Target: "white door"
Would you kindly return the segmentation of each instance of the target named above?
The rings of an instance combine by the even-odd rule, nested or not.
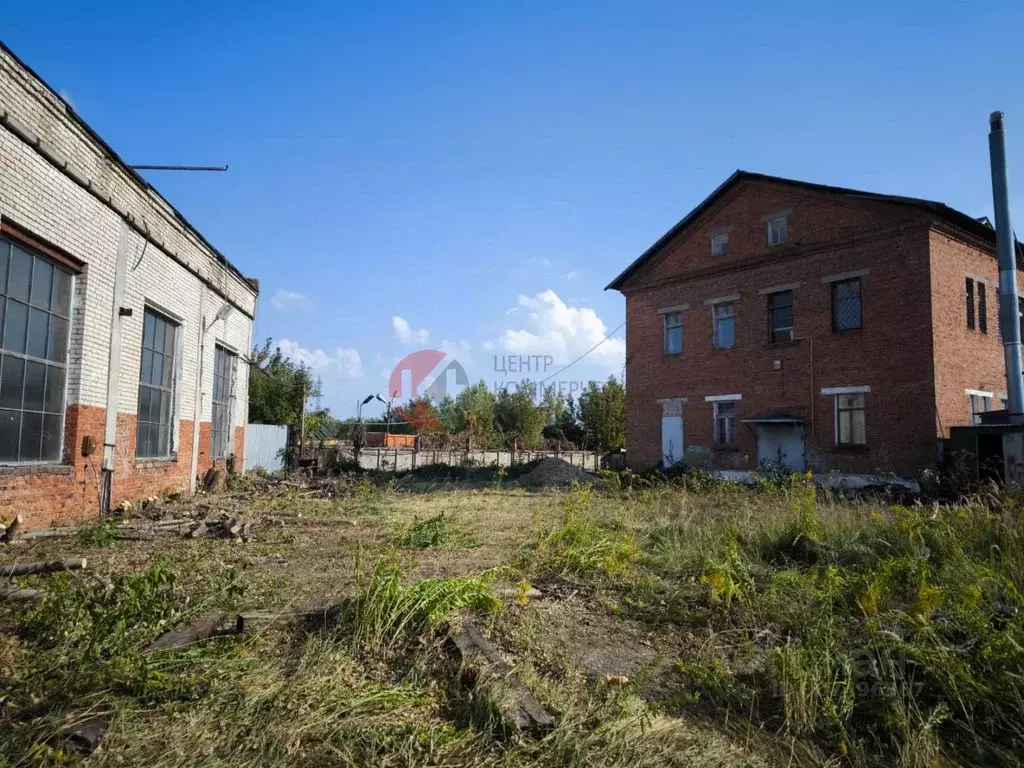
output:
[[[799,425],[786,424],[784,425],[758,425],[757,436],[758,461],[766,461],[789,468],[794,471],[804,471],[804,450],[803,427]]]
[[[683,418],[679,416],[662,416],[662,465],[667,468],[681,463],[684,457],[683,428]]]

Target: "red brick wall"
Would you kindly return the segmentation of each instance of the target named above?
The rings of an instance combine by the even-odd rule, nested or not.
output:
[[[934,382],[937,403],[936,432],[943,437],[949,437],[949,426],[971,424],[970,400],[964,389],[972,389],[994,392],[992,408],[1000,409],[1000,394],[1007,390],[1002,344],[997,333],[998,319],[998,267],[993,248],[960,239],[942,232],[931,232],[931,265],[933,342],[936,356]],[[967,276],[984,278],[987,282],[987,334],[980,333],[977,320],[977,291],[975,297],[975,330],[967,329],[966,317],[965,280]],[[1024,277],[1018,272],[1018,288],[1024,287]]]
[[[100,408],[74,405],[67,409],[65,424],[65,442],[63,464],[37,467],[0,467],[0,518],[10,518],[17,514],[24,516],[26,527],[39,527],[54,524],[72,524],[96,519],[99,513],[105,410]],[[123,501],[132,501],[173,491],[188,491],[193,430],[193,421],[180,421],[178,452],[174,459],[140,460],[135,457],[136,415],[120,413],[117,420],[117,446],[115,454],[115,469],[111,504],[115,506]],[[200,423],[201,452],[199,464],[201,473],[209,467],[210,423]],[[240,466],[244,447],[244,427],[236,427],[234,443]],[[89,435],[95,440],[95,450],[88,458],[81,455],[82,440]]]
[[[684,438],[686,446],[713,446],[712,404],[703,401],[707,395],[742,394],[737,406],[737,421],[777,409],[805,419],[808,467],[863,472],[890,470],[908,474],[935,463],[936,447],[931,351],[928,223],[901,207],[853,204],[824,193],[794,193],[788,187],[756,184],[742,188],[669,248],[670,257],[634,277],[627,289],[627,454],[634,467],[655,464],[661,456],[661,398],[685,397]],[[822,387],[871,386],[866,399],[867,449],[855,451],[834,448],[834,397],[819,394]],[[831,287],[821,281],[827,275],[868,268],[862,280],[863,329],[836,336],[831,330]],[[792,282],[801,284],[794,291],[795,341],[781,346],[767,344],[767,298],[758,290]],[[736,293],[737,344],[729,350],[712,348],[712,311],[704,300]],[[684,316],[684,353],[679,357],[662,353],[663,320],[657,309],[688,303]],[[710,453],[712,465],[747,467],[757,464],[755,431],[738,423],[736,451]],[[789,246],[766,247],[763,215],[789,208]],[[710,257],[709,232],[731,226],[729,256]]]

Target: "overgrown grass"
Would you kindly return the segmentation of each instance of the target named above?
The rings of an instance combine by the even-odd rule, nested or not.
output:
[[[423,549],[430,548],[462,548],[475,546],[476,542],[468,532],[453,523],[451,517],[442,512],[437,515],[423,520],[414,517],[413,521],[398,535],[396,543],[398,547]]]

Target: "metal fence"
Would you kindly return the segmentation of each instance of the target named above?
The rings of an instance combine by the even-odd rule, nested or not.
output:
[[[278,471],[284,468],[284,450],[288,442],[289,427],[280,425],[249,424],[246,428],[245,435],[244,471],[249,471],[258,467],[270,472]]]

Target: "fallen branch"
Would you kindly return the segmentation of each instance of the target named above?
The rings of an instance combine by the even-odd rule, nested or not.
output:
[[[178,650],[205,639],[209,637],[215,633],[225,618],[223,613],[212,611],[204,614],[194,622],[164,633],[153,642],[143,648],[143,653],[168,650]]]
[[[17,536],[17,540],[21,541],[38,539],[65,538],[76,536],[83,528],[78,527],[66,527],[64,528],[45,528],[28,531]]]
[[[9,589],[0,587],[0,602],[11,601],[27,601],[43,599],[46,595],[46,592],[42,590],[25,588],[19,588]]]
[[[300,610],[273,610],[253,611],[240,614],[236,620],[236,632],[240,634],[258,634],[275,625],[304,621],[325,620],[337,611],[336,606],[326,606],[317,608]]]
[[[507,725],[523,732],[537,732],[549,730],[555,725],[554,717],[544,708],[501,656],[500,652],[490,643],[476,624],[468,623],[461,633],[450,637],[449,643],[459,657],[463,683],[472,688],[480,688],[495,680],[500,680],[507,693],[496,702],[503,719]]]
[[[18,563],[0,566],[0,577],[7,577],[51,573],[61,571],[81,570],[87,567],[87,558],[81,558],[72,558],[61,561]]]

